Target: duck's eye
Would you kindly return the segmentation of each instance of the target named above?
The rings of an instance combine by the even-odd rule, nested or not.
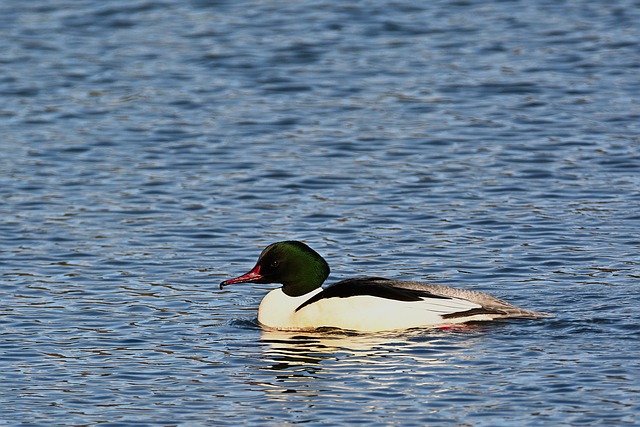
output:
[[[277,260],[273,260],[272,262],[271,260],[270,266],[274,268],[279,266],[279,261]]]

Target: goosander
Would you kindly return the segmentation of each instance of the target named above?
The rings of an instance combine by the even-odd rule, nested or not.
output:
[[[422,282],[393,280],[377,277],[365,277],[342,280],[323,289],[322,285],[330,273],[329,266],[322,256],[305,244],[298,241],[284,241],[271,244],[262,251],[255,266],[246,274],[221,282],[219,288],[238,283],[279,283],[283,286],[269,292],[261,302],[258,311],[258,322],[267,329],[296,331],[315,329],[325,327],[367,332],[397,330],[421,327],[438,327],[475,321],[484,321],[507,318],[521,318],[534,319],[548,317],[552,315],[519,308],[485,293]]]

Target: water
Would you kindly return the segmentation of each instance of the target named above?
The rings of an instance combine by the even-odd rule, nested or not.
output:
[[[332,2],[186,1],[3,1],[0,6],[0,34],[6,47],[0,55],[0,122],[2,126],[0,173],[0,424],[10,426],[129,425],[466,425],[471,426],[638,425],[640,383],[637,308],[640,303],[640,144],[639,2],[537,1]],[[256,323],[256,308],[269,285],[238,285],[219,291],[218,282],[249,270],[263,246],[284,239],[302,239],[326,257],[333,269],[330,281],[367,274],[432,282],[485,291],[526,308],[557,313],[552,320],[485,323],[462,331],[419,330],[393,334],[279,333],[262,331]]]

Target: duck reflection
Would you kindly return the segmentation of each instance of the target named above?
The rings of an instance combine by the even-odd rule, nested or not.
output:
[[[472,342],[481,338],[474,327],[470,327],[458,333],[445,332],[440,330],[427,331],[423,330],[407,331],[401,334],[395,333],[373,334],[354,333],[342,330],[331,330],[308,332],[262,331],[261,339],[263,343],[263,361],[267,364],[262,369],[264,373],[271,372],[267,379],[263,376],[261,383],[268,395],[275,399],[282,399],[284,394],[294,393],[310,397],[318,395],[330,382],[334,388],[342,382],[349,389],[355,384],[367,384],[367,387],[375,387],[376,378],[386,378],[391,377],[402,378],[404,374],[409,374],[417,368],[425,373],[441,365],[446,365],[452,356],[468,349]]]
[[[396,332],[382,333],[359,333],[336,329],[316,330],[312,332],[293,332],[270,330],[263,330],[261,338],[265,346],[264,359],[276,362],[271,368],[276,370],[292,368],[297,366],[321,363],[326,360],[338,360],[342,357],[365,357],[369,361],[375,361],[393,354],[402,355],[423,363],[440,363],[443,343],[465,342],[464,348],[469,346],[469,339],[477,338],[477,333],[484,329],[473,324],[457,327],[452,331],[457,335],[462,334],[466,335],[464,340],[451,339],[451,330],[444,331],[440,329],[428,330],[421,329],[404,331],[401,335]],[[450,355],[451,345],[446,345],[446,351]]]
[[[318,364],[326,360],[338,360],[342,357],[349,355],[353,356],[364,353],[368,357],[374,357],[379,353],[385,353],[389,351],[383,347],[389,344],[389,338],[381,335],[352,333],[347,331],[327,329],[323,331],[316,331],[307,333],[279,331],[262,331],[262,341],[268,345],[264,352],[265,359],[274,362],[270,369],[278,370],[289,369],[297,367]]]

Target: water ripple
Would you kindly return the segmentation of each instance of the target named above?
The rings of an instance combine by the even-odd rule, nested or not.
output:
[[[640,176],[637,6],[632,0],[606,4],[590,2],[389,2],[382,0],[356,4],[199,1],[70,2],[65,0],[36,4],[8,0],[0,4],[0,34],[10,47],[2,53],[0,192],[1,393],[0,425],[285,425],[289,424],[446,425],[636,425],[639,367],[634,310],[638,305]],[[218,291],[222,278],[246,271],[264,245],[282,239],[303,239],[324,255],[332,266],[330,281],[365,274],[429,281],[488,292],[524,307],[556,313],[555,318],[539,322],[500,322],[451,331],[408,331],[404,334],[278,333],[263,331],[256,322],[256,306],[271,286],[244,286]]]

